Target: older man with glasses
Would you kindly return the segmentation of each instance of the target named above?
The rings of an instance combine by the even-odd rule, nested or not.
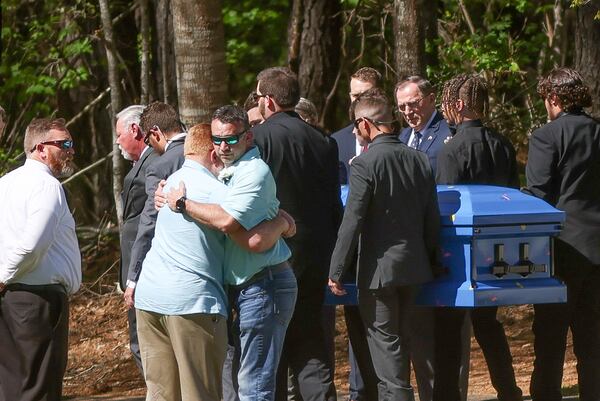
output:
[[[426,154],[435,175],[437,165],[437,154],[452,137],[451,131],[441,112],[437,111],[435,104],[436,96],[435,89],[429,81],[419,76],[410,76],[398,82],[395,89],[397,112],[401,114],[408,127],[402,130],[399,136],[400,141],[413,148]],[[434,364],[434,310],[430,307],[414,307],[412,313],[410,324],[411,348],[416,351],[410,354],[418,385],[420,401],[431,401],[433,394]],[[463,400],[466,400],[466,391],[468,383],[469,363],[470,326],[467,321],[463,330],[462,341],[464,351],[462,355],[460,380]]]
[[[437,153],[452,135],[447,123],[440,112],[435,109],[435,89],[429,81],[419,76],[411,76],[397,83],[395,90],[395,95],[397,103],[397,109],[408,125],[400,134],[399,139],[410,147],[421,151],[427,154],[435,174],[436,168]]]

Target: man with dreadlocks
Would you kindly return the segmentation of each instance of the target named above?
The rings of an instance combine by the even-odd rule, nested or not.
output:
[[[535,357],[534,368],[531,380],[530,391],[534,401],[561,401],[561,385],[568,327],[572,330],[574,348],[577,364],[580,401],[600,401],[600,123],[586,114],[582,109],[593,105],[589,90],[578,72],[568,68],[558,68],[539,81],[537,90],[543,99],[550,122],[534,132],[530,140],[528,162],[526,170],[528,190],[534,195],[545,200],[557,208],[566,212],[564,228],[555,242],[555,272],[567,285],[568,299],[566,304],[545,304],[535,305],[535,315],[533,324]]]
[[[445,82],[442,95],[442,107],[444,115],[449,124],[456,126],[456,133],[438,154],[436,177],[438,184],[484,184],[519,188],[515,150],[507,139],[484,126],[480,120],[487,114],[488,94],[485,82],[477,76],[461,74]],[[512,359],[502,324],[496,319],[497,307],[480,307],[472,309],[471,315],[474,334],[484,354],[488,367],[492,383],[498,394],[498,401],[522,401],[522,393],[515,381]],[[456,401],[460,400],[459,387],[459,378],[461,347],[460,332],[467,312],[460,308],[438,308],[436,312],[435,327],[435,347],[436,355],[435,360],[434,401]]]

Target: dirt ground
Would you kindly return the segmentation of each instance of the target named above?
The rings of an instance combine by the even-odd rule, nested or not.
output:
[[[88,397],[103,395],[122,396],[140,396],[145,394],[144,381],[129,354],[126,313],[120,296],[107,285],[92,291],[86,286],[71,300],[70,342],[69,363],[64,382],[64,395],[68,397]],[[528,393],[529,380],[532,367],[533,346],[530,327],[533,314],[532,308],[527,306],[508,308],[502,308],[500,313],[504,322],[512,352],[517,380],[524,393]],[[472,340],[471,369],[469,389],[469,395],[494,394],[483,357],[477,343]],[[348,365],[347,360],[347,340],[342,316],[339,307],[336,328],[336,386],[340,394],[347,394]],[[572,344],[569,338],[563,383],[566,395],[577,394],[577,381],[575,361],[572,351]]]

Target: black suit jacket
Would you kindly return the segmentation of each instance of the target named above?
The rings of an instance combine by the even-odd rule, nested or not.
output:
[[[494,185],[519,188],[518,172],[515,149],[507,138],[483,126],[480,120],[465,121],[458,125],[456,133],[438,154],[436,177],[438,184],[471,184]]]
[[[350,267],[357,243],[359,247],[357,283],[359,289],[372,289],[419,284],[431,280],[433,276],[431,266],[438,261],[437,255],[440,224],[436,187],[431,167],[425,154],[409,148],[399,141],[396,134],[376,136],[367,151],[354,159],[352,173],[350,177],[350,190],[330,267],[330,278],[339,282],[344,272]]]
[[[449,141],[452,135],[447,123],[444,119],[442,114],[436,111],[431,123],[427,129],[421,134],[423,135],[419,150],[427,155],[435,175],[437,168],[437,156],[439,151],[441,150],[445,143]],[[400,141],[408,145],[408,141],[412,132],[412,128],[404,128],[401,132],[399,137]]]
[[[158,213],[154,207],[154,195],[160,181],[167,178],[181,167],[184,161],[183,144],[184,146],[184,138],[180,138],[170,143],[165,153],[156,158],[146,167],[145,178],[145,191],[147,196],[143,211],[140,216],[137,235],[131,251],[131,258],[129,266],[128,279],[132,281],[137,281],[142,268],[142,264],[145,257],[150,248],[154,233],[157,215]]]
[[[159,155],[150,147],[144,153],[138,161],[133,166],[125,177],[121,195],[123,210],[123,223],[121,229],[120,243],[121,251],[121,256],[119,274],[119,283],[122,290],[125,290],[131,256],[131,250],[136,238],[140,217],[147,199],[145,188],[145,175],[146,167]]]
[[[286,240],[292,251],[291,264],[297,277],[302,277],[307,271],[312,277],[325,279],[330,258],[342,213],[338,174],[337,148],[317,130],[305,122],[294,112],[280,112],[271,116],[262,124],[252,128],[256,144],[264,161],[268,164],[277,184],[277,196],[280,202],[280,207],[290,213],[296,221],[297,232],[294,237]]]
[[[543,199],[557,208],[566,212],[566,221],[559,238],[594,264],[600,264],[600,123],[582,112],[576,113],[562,113],[558,118],[535,131],[530,139],[528,161],[526,169],[528,190],[534,195]],[[578,266],[568,266],[574,268]]]
[[[356,156],[356,138],[353,132],[354,124],[351,124],[330,135],[336,141],[338,149],[339,167],[339,179],[340,185],[344,185],[348,184],[348,179],[350,175],[350,160]]]

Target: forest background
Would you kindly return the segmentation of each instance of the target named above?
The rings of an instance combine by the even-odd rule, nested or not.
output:
[[[268,66],[287,65],[299,74],[302,94],[318,106],[321,127],[329,133],[348,124],[348,77],[361,66],[372,66],[383,73],[389,94],[400,76],[425,74],[439,89],[444,80],[460,72],[479,73],[488,81],[491,99],[488,123],[513,141],[523,165],[530,133],[547,120],[543,104],[535,92],[536,80],[555,66],[571,66],[579,70],[592,89],[595,104],[589,113],[600,117],[600,0],[559,1],[529,0],[227,0],[186,1],[182,0],[1,0],[0,104],[7,110],[6,127],[0,138],[0,175],[23,163],[22,142],[25,127],[34,116],[65,117],[76,144],[75,161],[81,173],[63,182],[74,213],[84,261],[85,280],[114,279],[118,265],[118,234],[122,177],[129,167],[116,148],[113,115],[127,105],[161,100],[177,107],[186,126],[207,121],[218,106],[232,102],[241,104],[255,85],[255,74]]]

